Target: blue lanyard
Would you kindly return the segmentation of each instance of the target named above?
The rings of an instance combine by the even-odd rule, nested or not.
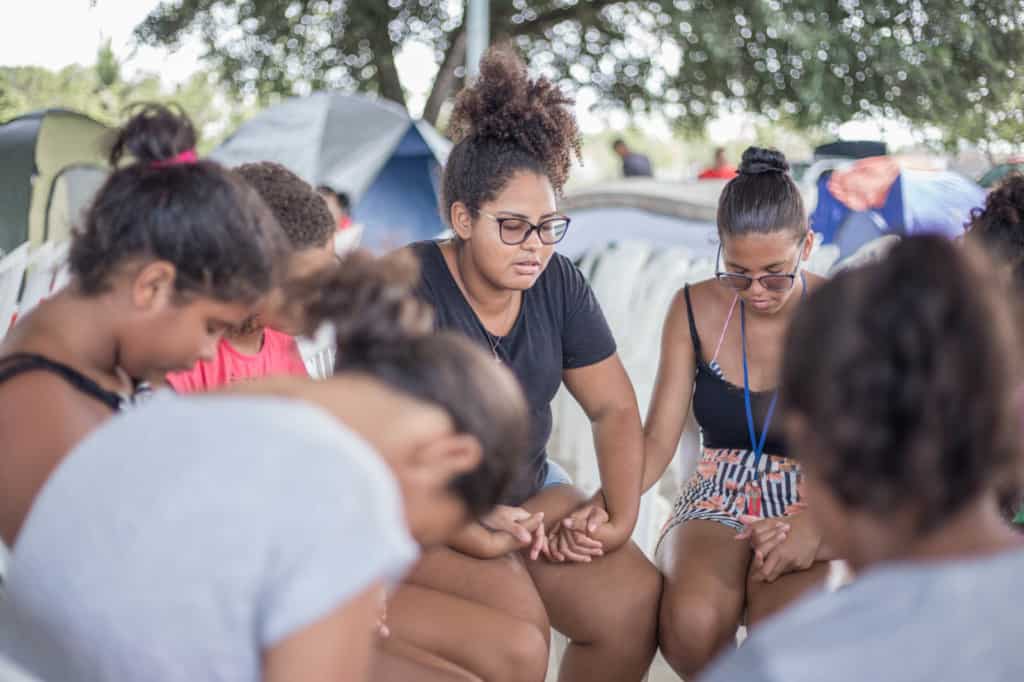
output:
[[[740,302],[741,318],[742,359],[744,378],[744,398],[747,424],[754,455],[754,461],[755,477],[759,471],[759,464],[762,457],[767,436],[778,398],[778,388],[774,391],[765,419],[760,439],[758,439],[755,427],[749,383],[749,372],[746,348],[747,348],[745,329],[745,307],[742,301]]]
[[[745,307],[742,300],[740,301],[741,325],[742,359],[744,378],[744,397],[746,416],[749,434],[754,454],[755,477],[758,476],[760,461],[762,457],[767,436],[778,398],[778,387],[774,392],[765,419],[760,439],[758,439],[755,426],[751,400],[751,392],[749,386],[749,373],[747,355],[747,348],[745,328]],[[806,278],[801,272],[801,280],[802,286],[801,301],[806,293]]]

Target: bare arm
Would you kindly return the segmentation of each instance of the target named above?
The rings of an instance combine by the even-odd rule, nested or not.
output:
[[[631,534],[638,515],[643,469],[643,435],[635,393],[632,385],[618,355],[614,355],[600,362],[583,368],[567,370],[563,373],[565,384],[591,421],[602,484],[602,489],[609,518],[607,536],[599,538],[608,550],[616,548],[626,542]]]
[[[380,597],[380,586],[375,584],[316,622],[290,635],[270,648],[264,655],[263,682],[289,682],[293,680],[305,680],[309,682],[357,682],[369,679],[371,657],[377,630],[376,624],[381,610]]]
[[[685,424],[692,398],[696,359],[690,332],[684,293],[680,291],[674,298],[663,327],[659,367],[644,430],[644,443],[645,459],[642,491],[646,492],[661,478],[675,455]]]

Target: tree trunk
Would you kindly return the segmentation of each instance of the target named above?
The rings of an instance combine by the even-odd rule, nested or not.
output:
[[[433,85],[425,106],[422,118],[432,125],[436,125],[442,105],[453,95],[457,84],[456,69],[465,61],[466,45],[466,31],[460,27],[449,45]]]
[[[370,38],[372,47],[375,57],[374,63],[378,72],[377,76],[380,96],[398,103],[406,108],[405,94],[401,84],[395,62],[395,47],[385,28],[382,34],[376,34]]]

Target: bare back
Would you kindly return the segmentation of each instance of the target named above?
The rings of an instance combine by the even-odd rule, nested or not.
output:
[[[59,314],[52,310],[53,300],[42,304],[15,327],[0,346],[0,535],[6,544],[12,546],[38,492],[60,461],[81,439],[115,413],[119,390],[124,384],[103,371],[81,365],[68,345]]]

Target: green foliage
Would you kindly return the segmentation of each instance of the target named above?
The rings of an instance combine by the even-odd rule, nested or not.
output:
[[[750,111],[803,130],[859,116],[884,116],[942,128],[949,143],[995,139],[1019,141],[1024,131],[1021,92],[1024,87],[1024,52],[1020,49],[1024,13],[1018,0],[733,0],[508,0],[492,3],[492,37],[514,40],[535,67],[572,87],[593,89],[601,106],[617,105],[633,112],[659,111],[685,130],[698,130],[722,111]],[[404,103],[394,63],[396,49],[412,39],[433,46],[440,90],[432,94],[425,117],[434,121],[440,112],[438,102],[451,96],[461,77],[463,2],[448,0],[165,0],[136,31],[149,44],[174,44],[194,32],[205,42],[209,63],[238,92],[265,98],[329,88],[375,92]]]
[[[109,41],[100,47],[95,66],[72,65],[55,72],[41,67],[0,67],[0,122],[32,111],[48,108],[66,108],[81,112],[109,125],[117,125],[123,122],[125,113],[132,104],[139,102],[154,102],[176,103],[191,116],[202,134],[200,151],[205,152],[211,149],[254,110],[238,105],[222,91],[210,74],[203,72],[195,74],[186,83],[167,88],[156,74],[144,74],[127,80],[123,77],[120,63],[111,49]]]

